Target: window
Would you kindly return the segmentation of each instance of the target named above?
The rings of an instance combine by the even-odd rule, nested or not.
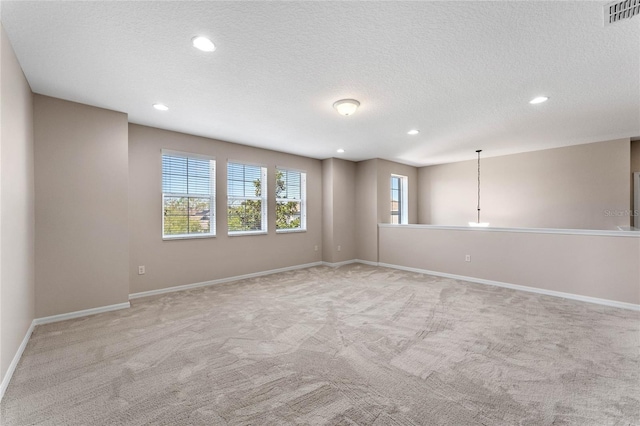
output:
[[[282,169],[276,169],[276,231],[281,232],[306,230],[306,173],[298,171]]]
[[[266,176],[267,172],[265,167],[229,162],[227,174],[228,190],[228,230],[230,234],[267,233],[267,223]]]
[[[215,160],[211,158],[193,154],[179,153],[163,150],[162,155],[163,228],[163,239],[177,238],[215,236]]]
[[[407,207],[408,189],[408,179],[406,176],[396,175],[391,175],[391,219],[390,223],[395,224],[408,224],[408,211]]]

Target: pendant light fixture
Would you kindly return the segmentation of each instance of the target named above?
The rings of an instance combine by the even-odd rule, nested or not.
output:
[[[480,210],[481,212],[480,205],[480,154],[483,150],[476,150],[477,156],[478,183],[477,202],[477,222],[469,222],[469,226],[474,227],[486,227],[490,226],[488,222],[480,222]]]

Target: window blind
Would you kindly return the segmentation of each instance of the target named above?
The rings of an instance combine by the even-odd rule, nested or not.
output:
[[[278,168],[276,171],[276,229],[280,231],[291,230],[306,230],[306,173],[298,171]]]
[[[163,226],[163,234],[164,238],[204,235],[215,235],[215,160],[206,158],[163,152],[162,157]]]

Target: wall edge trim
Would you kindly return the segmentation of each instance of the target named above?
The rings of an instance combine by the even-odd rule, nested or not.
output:
[[[607,299],[603,299],[594,297],[556,291],[496,281],[472,277],[446,273],[385,263],[379,262],[379,266],[442,277],[481,284],[489,285],[522,291],[546,295],[595,304],[635,311],[640,311],[640,304],[635,304]]]
[[[640,238],[640,232],[636,231],[612,230],[567,229],[543,228],[514,228],[490,227],[478,227],[460,226],[438,225],[412,224],[393,224],[379,223],[377,228],[396,228],[419,229],[442,230],[470,232],[496,232],[519,233],[550,234],[579,235],[597,236],[618,237],[625,237]]]
[[[94,308],[49,316],[40,318],[36,318],[34,321],[35,325],[40,325],[72,319],[118,310],[122,309],[126,309],[130,307],[130,302],[124,302],[126,303],[121,303]]]
[[[140,292],[129,294],[129,300],[152,296],[156,295],[181,291],[231,282],[273,274],[323,265],[323,262],[319,261],[310,263],[297,265],[269,270],[253,273],[240,275],[224,278],[196,283],[169,287],[165,288]]]
[[[31,324],[26,333],[21,343],[0,384],[0,403],[3,398],[18,364],[27,345],[29,341],[33,331],[36,325],[35,320],[32,320]]]

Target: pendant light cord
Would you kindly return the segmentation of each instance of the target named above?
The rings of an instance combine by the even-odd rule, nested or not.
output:
[[[477,150],[478,158],[478,191],[477,218],[477,223],[480,223],[480,152],[483,150]]]

